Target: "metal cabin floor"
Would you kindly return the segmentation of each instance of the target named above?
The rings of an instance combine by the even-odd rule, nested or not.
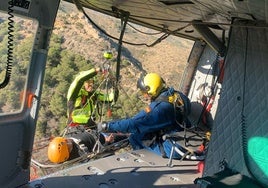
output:
[[[115,155],[81,164],[49,175],[31,182],[26,187],[39,188],[52,188],[56,187],[73,188],[87,188],[91,187],[104,188],[140,188],[159,187],[194,188],[199,187],[192,182],[198,177],[201,177],[201,173],[198,172],[197,167],[198,161],[184,161],[174,160],[172,161],[173,167],[167,167],[168,160],[161,157],[147,150],[137,150]]]

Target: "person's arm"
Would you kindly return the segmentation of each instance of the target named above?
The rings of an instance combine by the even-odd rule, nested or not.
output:
[[[115,132],[130,133],[137,133],[146,132],[153,127],[154,127],[155,121],[157,114],[156,112],[153,112],[153,110],[150,112],[145,112],[145,110],[143,110],[131,118],[123,119],[115,121],[112,121],[107,124],[107,131]]]
[[[109,131],[113,132],[132,133],[140,133],[153,132],[170,126],[171,125],[175,125],[174,111],[173,106],[168,103],[162,102],[161,103],[157,102],[152,102],[149,107],[149,110],[143,110],[135,116],[132,118],[125,119],[117,121],[113,121],[108,123],[106,128],[108,133]]]
[[[79,92],[83,85],[85,81],[96,76],[96,75],[100,69],[98,68],[92,68],[92,69],[85,71],[80,72],[75,78],[73,82],[71,84],[68,90],[67,97],[67,101],[73,100],[74,101],[77,97],[79,93]]]

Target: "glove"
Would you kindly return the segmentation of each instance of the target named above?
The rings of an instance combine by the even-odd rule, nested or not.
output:
[[[108,127],[108,123],[104,122],[99,123],[97,124],[97,128],[98,132],[102,132],[106,131]]]

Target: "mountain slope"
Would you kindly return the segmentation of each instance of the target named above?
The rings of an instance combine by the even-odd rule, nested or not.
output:
[[[135,70],[129,70],[127,71],[137,76],[142,69],[148,72],[155,72],[160,73],[169,85],[173,85],[176,89],[179,85],[179,82],[190,52],[193,41],[177,38],[179,37],[170,36],[165,40],[164,40],[152,47],[147,47],[144,45],[131,45],[123,43],[122,50],[121,63],[130,63]],[[110,38],[106,36],[94,27],[84,15],[77,10],[75,6],[69,3],[62,2],[60,8],[55,24],[54,33],[63,35],[64,39],[63,47],[71,50],[76,53],[80,54],[96,63],[96,65],[101,65],[104,61],[102,55],[104,51],[109,50],[113,52],[115,59],[118,51],[118,41]],[[128,24],[126,28],[123,40],[129,42],[137,44],[145,43],[149,46],[164,34],[162,33],[156,35],[157,31],[150,30],[143,27],[132,24]],[[111,35],[119,39],[121,28],[120,20],[90,10],[86,10],[87,13],[91,20],[110,35]],[[143,33],[149,33],[147,35]]]

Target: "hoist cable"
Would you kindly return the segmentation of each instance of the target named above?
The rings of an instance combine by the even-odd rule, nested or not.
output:
[[[162,33],[165,33],[157,39],[152,44],[140,43],[134,43],[122,40],[123,43],[135,46],[141,46],[152,47],[168,37],[169,36],[176,33],[177,32],[184,29],[192,24],[189,23],[184,26],[173,31],[168,30],[164,28],[163,29]],[[110,38],[119,41],[117,40],[121,40],[109,34],[103,29],[94,22],[88,15],[84,10],[79,0],[73,0],[74,4],[75,4],[79,11],[81,11],[88,20],[93,26],[94,27],[99,31],[105,35]],[[141,33],[146,34],[146,33],[142,32],[138,31],[140,30],[134,29],[137,31]],[[116,11],[123,12],[119,10],[118,10]],[[151,35],[153,34],[148,34],[148,32],[147,35]],[[134,27],[132,26],[131,26],[132,28]]]
[[[120,36],[118,43],[118,50],[117,57],[116,74],[116,85],[119,81],[120,77],[120,66],[121,56],[122,46],[122,42],[125,31],[125,30],[127,23],[130,13],[128,12],[123,12],[121,20],[123,24],[122,25]]]

